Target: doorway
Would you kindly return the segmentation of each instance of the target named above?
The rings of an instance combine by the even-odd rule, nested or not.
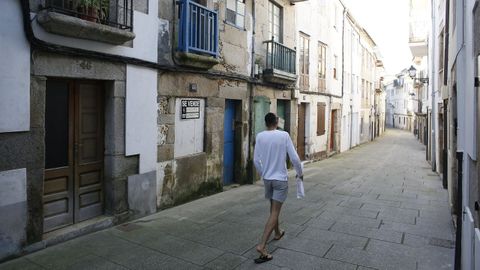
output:
[[[290,125],[289,127],[290,119],[290,115],[289,111],[290,107],[289,104],[289,100],[282,100],[278,99],[277,102],[277,115],[279,119],[279,123],[278,128],[289,133],[290,131]]]
[[[224,144],[223,173],[223,184],[226,186],[238,182],[239,179],[235,179],[235,175],[241,175],[241,172],[237,172],[240,168],[237,163],[241,158],[240,156],[241,150],[241,121],[239,112],[241,108],[241,101],[236,100],[226,99],[225,101],[224,124]]]
[[[83,221],[103,214],[104,208],[103,181],[104,137],[104,88],[102,83],[91,81],[47,80],[45,119],[45,160],[43,206],[44,212],[44,232],[48,232],[62,227]]]
[[[331,113],[331,119],[330,124],[331,122],[330,133],[330,143],[329,148],[330,152],[332,152],[336,151],[336,135],[337,117],[337,110],[332,110]]]
[[[305,138],[306,130],[305,132],[306,125],[305,127],[306,115],[306,103],[301,103],[299,104],[298,113],[298,123],[297,144],[297,151],[299,156],[302,161],[305,160]]]

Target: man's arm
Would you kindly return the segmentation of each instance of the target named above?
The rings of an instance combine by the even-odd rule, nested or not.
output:
[[[301,161],[295,149],[292,141],[290,137],[287,132],[287,151],[289,158],[293,165],[296,171],[296,174],[303,177],[303,170]]]
[[[253,162],[256,169],[259,174],[262,175],[262,159],[261,152],[262,147],[259,143],[258,137],[257,135],[254,151],[254,158]]]

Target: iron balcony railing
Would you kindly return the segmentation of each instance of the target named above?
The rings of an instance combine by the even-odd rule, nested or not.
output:
[[[190,0],[182,0],[178,2],[179,6],[179,30],[178,49],[179,51],[212,56],[216,58],[218,57],[218,41],[219,37],[218,30],[218,13]]]
[[[115,27],[120,29],[132,31],[133,29],[133,0],[46,0],[44,8],[45,9],[56,12],[94,22]]]
[[[285,46],[277,42],[272,38],[272,40],[267,41],[263,42],[266,43],[267,47],[266,70],[267,69],[279,70],[293,74],[296,74],[296,51]]]

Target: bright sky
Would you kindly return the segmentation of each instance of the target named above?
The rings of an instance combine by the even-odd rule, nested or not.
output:
[[[393,75],[410,66],[412,58],[408,45],[409,31],[409,1],[405,0],[343,0],[356,19],[371,36],[379,48],[381,54],[382,54],[387,74]]]

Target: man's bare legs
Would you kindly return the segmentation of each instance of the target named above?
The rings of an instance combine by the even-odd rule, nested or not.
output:
[[[279,231],[278,226],[278,220],[281,208],[282,207],[282,203],[274,200],[271,200],[271,208],[270,215],[265,226],[261,241],[257,246],[256,248],[259,253],[263,255],[267,255],[266,247],[268,239],[269,239],[271,234],[276,228],[277,226],[278,232],[282,233]]]
[[[277,239],[281,237],[282,236],[282,232],[279,227],[279,218],[277,218],[277,221],[274,228],[275,234],[275,238]],[[274,200],[270,199],[270,214],[272,214],[272,207],[273,201]]]

